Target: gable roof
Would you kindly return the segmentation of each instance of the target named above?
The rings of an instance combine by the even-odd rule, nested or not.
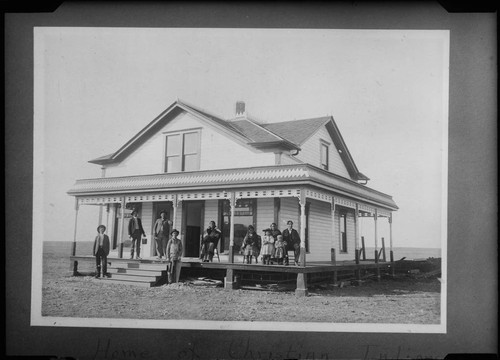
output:
[[[210,123],[214,126],[230,134],[249,146],[260,149],[300,150],[300,146],[323,126],[327,128],[336,146],[340,151],[340,155],[351,177],[357,180],[370,180],[366,176],[359,172],[334,120],[331,116],[281,122],[261,124],[254,120],[247,118],[239,120],[227,121],[203,109],[197,107],[182,100],[177,100],[161,113],[119,149],[114,153],[91,160],[88,162],[102,165],[120,161],[143,143],[170,120],[184,111],[189,113]]]
[[[359,171],[335,122],[332,116],[325,116],[327,117],[322,117],[297,120],[273,123],[262,125],[267,129],[284,138],[285,138],[299,146],[303,145],[306,141],[322,127],[325,125],[336,147],[339,151],[339,154],[343,161],[351,177],[355,179],[365,181],[370,179]]]
[[[301,145],[315,133],[322,126],[332,119],[330,117],[322,117],[318,118],[315,118],[272,123],[261,125],[276,134],[288,140],[297,145]]]

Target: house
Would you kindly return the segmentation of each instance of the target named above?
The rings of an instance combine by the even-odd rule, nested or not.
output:
[[[282,231],[290,219],[301,236],[301,256],[304,261],[330,261],[333,252],[337,260],[352,260],[359,256],[359,216],[372,216],[376,233],[378,219],[385,218],[392,225],[392,212],[398,209],[392,197],[366,186],[370,179],[359,171],[332,116],[272,123],[260,123],[248,116],[243,102],[237,102],[235,117],[227,120],[216,116],[183,101],[177,100],[116,151],[110,154],[89,161],[102,167],[102,177],[77,180],[68,193],[76,198],[76,215],[81,205],[98,205],[102,207],[100,222],[106,224],[114,248],[122,258],[124,241],[129,237],[125,225],[132,209],[138,209],[148,238],[152,239],[153,225],[161,210],[167,211],[184,244],[184,258],[198,258],[200,249],[200,238],[209,221],[214,220],[223,233],[218,252],[226,255],[232,263],[248,227],[252,223],[259,233],[274,221]],[[143,257],[155,256],[155,247],[150,240],[142,249]]]

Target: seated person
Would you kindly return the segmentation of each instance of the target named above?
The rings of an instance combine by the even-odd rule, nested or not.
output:
[[[210,221],[209,226],[206,231],[203,237],[201,250],[200,254],[200,258],[205,262],[212,262],[213,260],[214,252],[216,248],[221,237],[221,230],[217,229],[214,221]]]

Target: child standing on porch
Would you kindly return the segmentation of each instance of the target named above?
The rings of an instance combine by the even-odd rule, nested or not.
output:
[[[178,237],[180,231],[173,229],[171,233],[172,238],[168,241],[166,254],[168,263],[169,263],[167,272],[168,278],[168,283],[179,282],[181,266],[182,268],[181,257],[183,252],[182,241]]]
[[[285,257],[285,248],[286,244],[283,240],[283,235],[277,235],[277,239],[275,243],[275,257],[277,260],[278,265],[283,265],[283,261]]]
[[[261,253],[263,260],[263,264],[265,264],[269,265],[270,263],[271,256],[273,255],[274,251],[274,242],[275,242],[271,229],[266,229],[264,230],[265,234],[262,238],[262,248]]]

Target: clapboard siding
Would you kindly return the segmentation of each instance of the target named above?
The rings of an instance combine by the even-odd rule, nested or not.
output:
[[[210,221],[214,221],[219,229],[221,227],[218,223],[218,200],[206,200],[205,203],[205,213],[204,224],[205,228],[207,228],[209,224]]]
[[[146,202],[142,204],[141,217],[144,230],[148,239],[147,244],[142,245],[142,257],[147,257],[153,255],[154,243],[153,226],[153,202]]]
[[[279,218],[279,222],[278,227],[282,232],[287,226],[287,221],[292,220],[294,224],[294,228],[298,229],[299,223],[300,214],[299,213],[299,209],[298,198],[290,197],[281,198]]]
[[[274,223],[274,198],[258,198],[257,201],[257,219],[256,230],[257,234],[263,235],[262,230],[268,228],[273,221]]]
[[[349,174],[331,138],[326,126],[323,126],[304,143],[301,146],[301,150],[297,156],[297,159],[306,163],[319,167],[321,166],[320,147],[321,140],[326,141],[329,145],[329,171],[344,177],[350,178]]]
[[[332,244],[332,235],[331,205],[325,202],[314,200],[310,200],[309,211],[309,253],[306,258],[312,261],[318,261],[329,260]]]
[[[207,121],[203,121],[187,113],[182,113],[172,120],[118,164],[106,166],[106,177],[155,174],[164,172],[165,150],[165,132],[173,132],[194,129],[200,129],[201,133],[200,146],[200,170],[208,170],[233,168],[235,163],[243,167],[275,165],[275,156],[273,152],[267,153],[251,148],[227,135]]]

